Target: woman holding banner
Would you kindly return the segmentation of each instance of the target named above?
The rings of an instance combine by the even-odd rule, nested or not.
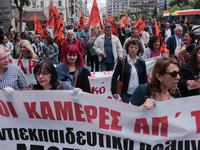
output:
[[[58,75],[58,79],[62,81],[68,81],[72,86],[77,87],[81,89],[85,92],[87,92],[91,93],[90,85],[88,76],[90,76],[90,72],[89,71],[86,67],[84,63],[80,52],[76,45],[69,45],[66,49],[65,53],[65,57],[63,63],[59,64],[56,68],[57,73]]]
[[[160,52],[160,48],[162,45],[161,38],[159,36],[155,35],[151,37],[149,41],[148,48],[145,49],[142,57],[143,57],[144,60],[147,61],[154,59],[160,59],[164,57],[167,57],[167,54],[166,53],[162,53]]]
[[[30,59],[37,60],[38,58],[36,54],[34,52],[33,48],[31,44],[28,40],[22,40],[20,43],[20,53],[18,59]]]
[[[33,42],[32,46],[36,55],[40,58],[41,58],[41,56],[43,53],[43,46],[46,45],[42,42],[41,41],[41,35],[38,34],[33,37],[34,41],[34,44]]]
[[[34,71],[33,71],[37,82],[38,83],[33,86],[32,90],[73,90],[74,88],[67,82],[62,82],[57,79],[57,73],[55,68],[51,61],[46,59],[41,59],[34,68]]]
[[[140,41],[134,39],[130,39],[125,45],[125,48],[128,55],[123,59],[121,59],[119,60],[115,69],[114,72],[112,79],[112,86],[111,91],[114,98],[118,99],[117,86],[117,81],[120,76],[120,81],[123,81],[122,92],[120,95],[120,98],[121,96],[123,102],[128,103],[129,103],[129,99],[134,91],[140,83],[141,84],[146,83],[147,81],[147,79],[146,66],[144,61],[139,59],[139,58],[137,55],[143,51],[143,49],[142,45]]]
[[[188,96],[199,95],[200,93],[200,45],[199,45],[194,48],[195,49],[191,52],[191,56],[189,57],[189,61],[181,66],[181,72],[180,74],[181,78],[179,83],[179,87],[182,95],[184,97]]]
[[[181,96],[179,91],[177,87],[180,78],[179,74],[180,68],[179,64],[177,60],[173,58],[162,58],[158,60],[157,61],[153,69],[152,76],[150,83],[142,84],[137,87],[135,91],[130,98],[130,102],[134,105],[139,106],[146,109],[150,109],[156,106],[156,103],[162,101],[168,100],[172,100]]]

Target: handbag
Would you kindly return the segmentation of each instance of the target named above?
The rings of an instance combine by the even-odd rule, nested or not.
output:
[[[120,94],[122,93],[123,79],[124,73],[124,65],[125,63],[123,58],[122,57],[123,61],[122,73],[122,77],[121,80],[122,78],[121,82],[120,80],[117,80],[117,93]]]

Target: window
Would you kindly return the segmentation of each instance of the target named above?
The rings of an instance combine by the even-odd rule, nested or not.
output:
[[[43,5],[43,1],[40,2],[41,6],[42,8],[44,4]]]
[[[32,2],[32,8],[36,8],[36,2]]]
[[[58,1],[58,6],[62,6],[62,1]]]

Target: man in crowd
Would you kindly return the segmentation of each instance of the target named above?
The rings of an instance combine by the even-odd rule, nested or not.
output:
[[[27,40],[32,44],[34,41],[32,37],[27,33],[29,32],[25,30],[23,35],[22,39],[26,39]]]
[[[66,56],[65,55],[66,49],[67,51],[67,46],[72,45],[76,45],[78,48],[80,52],[82,57],[84,56],[84,50],[81,43],[78,39],[75,38],[75,34],[72,30],[68,30],[67,37],[67,38],[63,43],[62,49],[61,52],[61,59],[62,63],[64,59]]]
[[[182,20],[181,19],[180,24],[182,27],[182,31],[183,29],[182,33],[182,37],[184,37],[185,33],[189,31],[189,29],[187,25],[188,24],[183,23],[186,21]]]
[[[175,34],[169,37],[166,42],[167,46],[167,48],[170,52],[170,56],[174,56],[174,52],[176,48],[179,44],[181,44],[182,41],[184,41],[184,37],[183,39],[182,34],[183,30],[181,26],[179,26],[175,28]]]
[[[87,64],[88,66],[90,61],[89,60],[89,53],[87,53],[86,48],[86,41],[89,36],[90,32],[89,34],[89,30],[90,26],[87,24],[85,24],[85,30],[83,30],[80,34],[79,38],[77,39],[81,40],[83,48],[85,52],[84,57],[84,63],[85,61],[85,55],[88,54],[87,57],[88,57],[87,60]]]
[[[78,27],[78,30],[76,34],[76,38],[78,39],[80,35],[80,34],[82,31],[82,26],[80,24]],[[81,40],[80,41],[81,43]]]
[[[94,44],[94,48],[96,52],[99,56],[100,65],[101,67],[101,71],[109,71],[114,69],[114,65],[118,58],[122,58],[123,56],[123,52],[121,44],[119,40],[115,35],[111,35],[112,31],[112,25],[108,24],[105,27],[105,34],[102,35],[97,38]]]
[[[121,43],[122,47],[123,47],[125,40],[126,33],[125,29],[120,27],[120,23],[118,22],[117,21],[116,25],[118,32],[119,37],[118,37]]]
[[[169,22],[167,22],[166,21],[165,26],[161,31],[162,35],[164,41],[166,42],[167,40],[171,35],[171,29],[169,27]]]
[[[132,28],[131,33],[131,37],[127,38],[124,44],[123,49],[123,56],[125,57],[127,54],[125,48],[125,46],[128,41],[128,40],[132,39],[136,39],[140,41],[143,47],[144,50],[145,48],[145,46],[143,41],[142,38],[139,38],[137,29],[136,28]]]
[[[171,26],[170,27],[171,31],[171,35],[173,35],[175,33],[176,23],[177,22],[173,21]]]
[[[21,69],[17,66],[13,65],[9,63],[8,55],[2,50],[0,50],[0,81],[0,90],[4,90],[2,89],[9,87],[17,91],[20,90],[28,90],[29,83]]]

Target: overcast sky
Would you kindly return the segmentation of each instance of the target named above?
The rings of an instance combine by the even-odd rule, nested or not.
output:
[[[96,0],[97,2],[97,3],[99,10],[103,7],[107,6],[106,5],[106,0]],[[93,3],[94,0],[87,0],[87,5],[89,12],[91,11]],[[85,2],[85,0],[82,1]]]

